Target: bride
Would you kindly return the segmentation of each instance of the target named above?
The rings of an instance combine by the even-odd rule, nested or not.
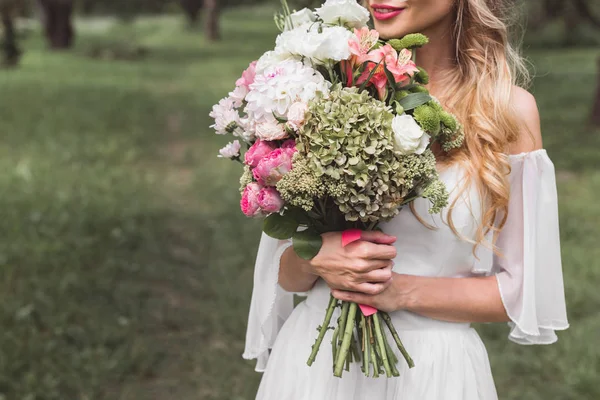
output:
[[[510,42],[505,20],[509,0],[370,0],[368,7],[382,38],[397,38],[416,31],[428,35],[431,43],[417,52],[418,63],[431,73],[430,91],[463,122],[466,138],[462,148],[446,155],[437,150],[439,173],[451,193],[450,206],[439,215],[428,215],[428,201],[420,198],[391,221],[382,225],[383,232],[364,232],[361,241],[342,248],[340,233],[324,233],[321,252],[309,262],[297,257],[289,242],[262,237],[257,259],[244,358],[257,360],[257,370],[264,373],[256,399],[264,400],[343,400],[356,399],[483,400],[498,399],[484,345],[470,322],[510,322],[509,340],[521,344],[549,344],[557,340],[555,330],[567,329],[560,251],[556,188],[553,165],[542,145],[539,116],[534,97],[518,86],[526,75],[522,60]],[[389,312],[404,344],[417,365],[411,370],[401,360],[399,378],[366,378],[356,365],[340,379],[332,376],[332,354],[325,345],[311,368],[305,364],[331,293],[338,299],[362,303]],[[293,308],[293,293],[304,293],[306,300]],[[325,343],[332,338],[329,330]]]

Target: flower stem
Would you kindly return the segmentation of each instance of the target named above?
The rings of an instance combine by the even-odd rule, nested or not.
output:
[[[389,315],[385,312],[381,312],[381,315],[392,335],[400,351],[408,364],[409,368],[413,368],[415,366],[414,362],[408,353],[403,344],[395,328]]]
[[[373,377],[379,377],[379,363],[376,355],[375,348],[375,342],[373,334],[372,321],[372,317],[367,317],[366,320],[367,320],[368,334],[369,335],[368,340],[369,344],[368,345],[370,353],[371,364],[373,365]]]
[[[361,320],[360,322],[362,334],[362,349],[363,357],[362,370],[364,374],[368,377],[370,374],[370,347],[369,336],[367,330],[366,321],[364,316],[361,312]]]
[[[376,339],[384,369],[387,377],[392,377],[392,371],[390,367],[386,352],[386,350],[381,327],[381,323],[378,316],[378,313],[373,314],[373,319],[376,337]]]
[[[398,359],[392,349],[388,342],[387,337],[384,333],[383,338],[385,346],[386,351],[389,359],[391,371],[393,376],[396,377],[400,376],[400,374],[396,366],[398,362]]]
[[[356,303],[345,303],[343,307],[343,311],[347,317],[344,330],[342,344],[338,352],[337,359],[335,366],[334,372],[334,376],[341,377],[342,375],[344,364],[346,360],[352,339],[354,327],[354,321],[356,314],[356,310],[358,306]]]
[[[314,362],[318,352],[321,344],[326,333],[329,328],[329,324],[336,306],[337,306],[337,299],[330,295],[330,300],[323,323],[319,329],[319,334],[314,345],[313,344],[311,353],[307,362],[308,366],[311,366]]]

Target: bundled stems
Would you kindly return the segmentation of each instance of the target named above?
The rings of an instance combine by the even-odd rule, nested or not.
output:
[[[334,376],[341,377],[343,368],[353,339],[354,322],[358,305],[355,303],[344,302],[342,310],[342,316],[346,315],[347,319],[344,329],[342,344],[338,352],[334,372]]]
[[[381,312],[381,315],[392,335],[399,349],[407,363],[410,369],[415,366],[414,362],[406,350],[393,324],[389,315],[385,312]]]
[[[319,334],[315,343],[312,347],[311,353],[307,363],[310,367],[314,362],[317,354],[319,350],[321,344],[326,333],[329,328],[329,324],[336,306],[337,306],[337,300],[331,295],[329,303],[323,323],[319,329]]]

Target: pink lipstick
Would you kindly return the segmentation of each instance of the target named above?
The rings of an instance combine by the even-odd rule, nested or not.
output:
[[[401,13],[405,9],[403,8],[395,7],[383,4],[372,4],[371,7],[373,17],[378,20],[387,20],[395,17]]]

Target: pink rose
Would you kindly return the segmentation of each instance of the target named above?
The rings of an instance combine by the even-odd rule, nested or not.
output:
[[[292,157],[295,151],[292,149],[277,148],[261,160],[257,166],[253,171],[253,176],[261,185],[268,186],[273,186],[287,173],[292,169]]]
[[[260,161],[262,159],[272,151],[275,149],[275,145],[271,143],[266,141],[257,140],[249,149],[245,154],[245,164],[251,167],[256,167]]]
[[[288,119],[288,126],[294,130],[297,131],[301,129],[305,122],[305,117],[308,110],[308,105],[303,102],[295,102],[289,108],[287,117]]]
[[[279,212],[283,206],[284,202],[275,188],[271,187],[265,187],[260,190],[257,197],[258,203],[263,212],[268,213],[272,213]]]
[[[274,118],[257,124],[255,130],[255,135],[260,139],[270,141],[277,140],[285,139],[288,135],[284,125],[278,122]]]
[[[240,203],[241,209],[244,214],[249,217],[254,217],[258,216],[262,214],[258,201],[258,195],[261,189],[260,185],[254,182],[252,182],[246,186],[243,192],[242,197]]]
[[[255,80],[256,68],[257,61],[253,61],[246,70],[242,73],[242,77],[237,80],[236,82],[236,86],[242,86],[246,88],[250,88],[249,87],[254,81]]]

